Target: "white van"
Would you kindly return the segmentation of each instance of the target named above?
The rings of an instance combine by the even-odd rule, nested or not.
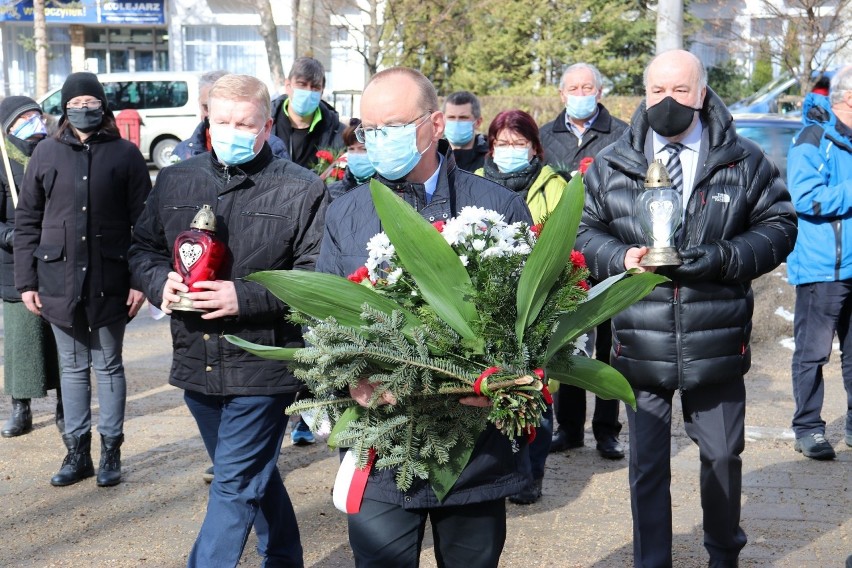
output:
[[[135,109],[141,117],[140,149],[144,157],[160,168],[169,166],[171,154],[177,143],[190,137],[199,122],[198,95],[198,74],[187,72],[139,72],[103,74],[97,75],[103,85],[110,109],[117,115],[123,109]],[[45,113],[57,117],[61,116],[61,87],[48,93],[39,101]]]

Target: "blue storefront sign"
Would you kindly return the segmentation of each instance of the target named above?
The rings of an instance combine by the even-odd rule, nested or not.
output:
[[[134,24],[157,25],[165,24],[164,0],[138,1],[84,0],[71,1],[65,0],[59,1],[45,0],[45,18],[48,23],[58,23],[121,24],[125,25]],[[12,21],[29,22],[33,21],[33,0],[0,0],[0,21]]]
[[[69,24],[80,23],[98,23],[97,0],[87,0],[55,2],[51,0],[45,0],[45,20],[50,23],[65,23]],[[0,21],[10,21],[33,22],[33,0],[0,0]]]
[[[101,11],[101,23],[119,24],[147,24],[152,25],[165,24],[163,0],[157,1],[140,2],[124,1],[106,1],[102,2]]]

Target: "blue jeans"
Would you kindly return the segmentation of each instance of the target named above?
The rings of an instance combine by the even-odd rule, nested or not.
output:
[[[303,567],[303,553],[294,510],[277,467],[277,462],[287,421],[284,409],[295,399],[295,393],[270,396],[213,396],[185,390],[185,402],[196,421],[214,467],[215,476],[210,488],[207,513],[188,561],[188,567],[236,566],[239,562],[250,531],[254,524],[258,539],[258,553],[263,556],[265,567]]]
[[[825,422],[821,417],[824,396],[823,367],[829,361],[835,330],[839,339],[841,350],[841,365],[843,380],[847,396],[846,433],[852,435],[852,334],[849,327],[852,322],[852,281],[837,281],[806,284],[797,286],[794,325],[795,348],[792,360],[792,378],[795,408],[792,424],[796,437],[800,438],[813,433],[825,433]]]
[[[123,433],[126,397],[126,384],[122,356],[122,350],[126,321],[122,321],[90,331],[84,313],[78,312],[71,328],[52,325],[58,351],[61,371],[61,390],[65,419],[65,433],[77,436],[83,435],[91,430],[91,397],[90,364],[97,378],[99,410],[98,432],[103,436],[116,437]]]

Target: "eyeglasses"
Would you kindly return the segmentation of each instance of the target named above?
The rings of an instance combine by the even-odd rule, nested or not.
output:
[[[66,108],[71,109],[97,109],[102,107],[102,103],[99,99],[94,101],[78,102],[69,102],[66,106]]]
[[[430,116],[434,111],[429,110],[420,115],[416,118],[408,123],[396,125],[386,125],[381,127],[369,128],[365,128],[361,126],[355,129],[356,139],[360,142],[365,144],[368,140],[375,141],[380,133],[386,137],[402,129],[415,124],[418,127],[426,122],[425,121],[418,123],[422,118]]]
[[[499,148],[505,148],[524,149],[532,147],[529,141],[521,141],[517,140],[513,141],[501,140],[495,140],[494,147]]]

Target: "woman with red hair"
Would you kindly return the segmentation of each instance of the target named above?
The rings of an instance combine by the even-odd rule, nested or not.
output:
[[[510,110],[499,113],[490,124],[488,132],[489,153],[485,158],[484,166],[474,173],[484,177],[522,195],[525,200],[536,223],[540,223],[553,209],[567,186],[567,181],[548,165],[543,164],[544,151],[540,140],[539,129],[531,115],[521,110]]]
[[[510,110],[499,113],[490,124],[488,134],[489,153],[485,158],[484,166],[475,173],[522,195],[529,208],[535,223],[540,223],[552,212],[567,186],[567,181],[548,165],[542,163],[544,151],[540,139],[538,126],[529,114],[520,110]],[[545,464],[553,432],[553,412],[550,404],[543,416],[535,438],[530,445],[529,459],[525,465],[529,479],[527,486],[519,493],[510,497],[510,501],[517,504],[533,504],[541,498]]]

